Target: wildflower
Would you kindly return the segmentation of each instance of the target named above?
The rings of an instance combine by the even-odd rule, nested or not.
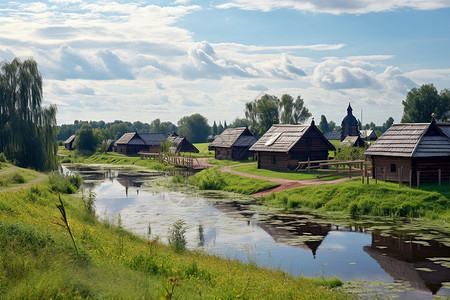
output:
[[[237,296],[236,294],[236,298],[238,298],[242,297],[238,294]]]

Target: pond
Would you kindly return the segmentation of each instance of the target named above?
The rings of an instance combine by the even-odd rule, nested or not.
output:
[[[338,221],[334,222],[305,214],[287,214],[259,206],[250,196],[245,199],[240,195],[227,194],[227,198],[218,198],[218,193],[211,192],[199,194],[195,191],[169,191],[159,188],[153,180],[166,174],[134,171],[121,169],[81,168],[70,167],[71,171],[79,173],[85,180],[84,187],[96,194],[95,208],[100,220],[117,224],[145,238],[152,239],[157,238],[166,243],[167,232],[175,220],[183,220],[187,227],[186,237],[188,249],[200,249],[206,253],[283,270],[294,275],[333,277],[337,276],[345,281],[358,281],[354,288],[364,291],[369,296],[397,296],[410,299],[429,299],[434,295],[450,296],[450,237],[435,230],[425,231],[405,222],[390,223],[373,220],[357,220],[351,224]]]

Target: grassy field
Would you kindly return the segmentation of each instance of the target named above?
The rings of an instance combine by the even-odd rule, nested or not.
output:
[[[0,170],[0,190],[2,189],[14,187],[18,186],[22,184],[27,183],[37,178],[41,174],[33,170],[14,167],[12,165],[5,163],[1,163],[2,167]]]
[[[61,195],[70,228],[76,244],[76,249],[55,203],[59,203],[58,194],[48,185],[41,185],[17,191],[0,193],[0,298],[5,299],[161,299],[257,299],[261,298],[292,299],[296,298],[309,299],[350,299],[345,295],[332,290],[332,287],[340,285],[341,281],[337,278],[327,279],[296,278],[281,271],[262,269],[251,263],[247,264],[189,251],[176,252],[170,247],[162,244],[157,241],[142,239],[118,227],[98,221],[92,211],[89,198],[70,195]]]
[[[209,157],[213,158],[214,156],[214,151],[210,151],[209,152],[208,147],[211,143],[197,143],[193,145],[199,150],[199,153],[191,153],[187,154],[196,157]]]
[[[232,169],[240,172],[259,176],[295,180],[304,180],[317,179],[317,175],[322,175],[334,173],[334,171],[314,172],[302,172],[294,171],[288,172],[274,171],[263,169],[258,169],[256,163],[246,165],[233,167]],[[335,176],[331,178],[325,178],[325,180],[328,180],[345,177],[347,176]]]
[[[208,160],[208,163],[220,166],[228,166],[240,164],[245,163],[254,163],[254,161],[252,160],[242,160],[238,161],[228,160],[224,160],[210,159],[212,160]]]
[[[211,168],[202,171],[189,178],[189,182],[201,190],[221,190],[249,195],[257,192],[278,186],[279,184],[273,182],[257,179],[244,177],[237,175],[218,171],[216,168]]]
[[[326,211],[341,211],[353,215],[385,216],[392,217],[423,217],[431,219],[441,219],[446,221],[450,221],[450,199],[448,196],[449,185],[443,186],[437,191],[434,186],[424,187],[420,190],[413,188],[405,187],[399,188],[397,183],[381,182],[368,184],[361,184],[360,180],[356,179],[348,182],[331,185],[314,186],[294,189],[275,193],[265,197],[262,200],[265,205],[290,209],[300,208],[304,207]]]

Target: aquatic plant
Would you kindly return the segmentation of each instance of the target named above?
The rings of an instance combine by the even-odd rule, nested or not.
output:
[[[185,235],[186,231],[185,222],[182,220],[178,220],[173,223],[173,224],[171,228],[169,228],[168,233],[168,241],[169,245],[173,247],[176,253],[177,252],[181,252],[185,250],[187,241],[186,240]]]

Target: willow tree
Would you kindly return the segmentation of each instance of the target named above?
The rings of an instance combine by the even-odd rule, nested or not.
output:
[[[57,161],[56,157],[57,151],[56,134],[57,136],[56,117],[56,106],[52,105],[45,107],[42,106],[43,95],[42,88],[42,77],[37,67],[37,63],[31,59],[22,62],[16,58],[10,63],[2,63],[0,71],[0,152],[4,153],[11,162],[23,167],[30,167],[41,170],[46,170],[55,169],[57,165]]]

